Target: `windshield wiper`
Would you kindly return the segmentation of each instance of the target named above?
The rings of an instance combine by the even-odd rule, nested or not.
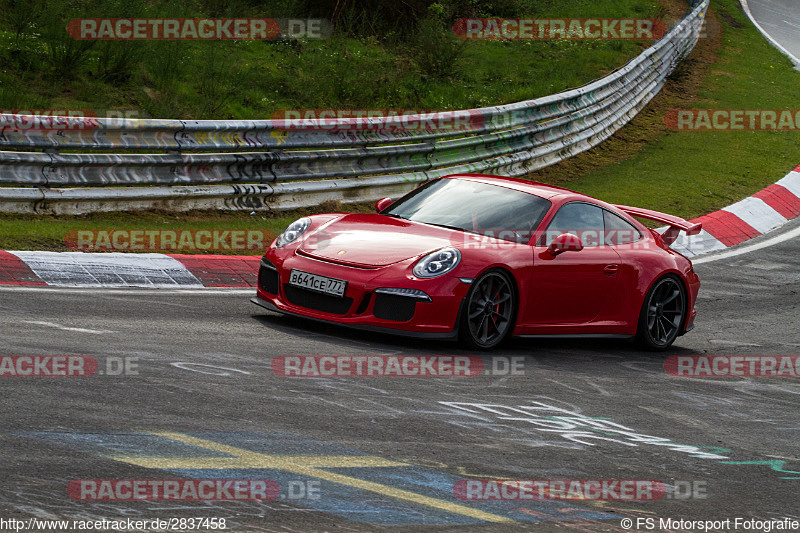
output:
[[[455,226],[443,224],[434,223],[430,222],[422,222],[429,225],[430,225],[439,227],[452,230],[461,231],[469,233],[476,234],[480,235],[480,233],[476,231],[466,229],[462,227]]]

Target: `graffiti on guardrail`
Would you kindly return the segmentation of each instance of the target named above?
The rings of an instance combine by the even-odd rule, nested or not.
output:
[[[216,121],[94,117],[93,128],[55,129],[19,128],[20,115],[6,114],[0,132],[0,185],[41,186],[39,190],[0,188],[0,211],[12,212],[78,213],[106,209],[161,207],[180,210],[196,208],[254,209],[261,208],[287,209],[312,206],[327,200],[359,202],[405,192],[420,182],[455,173],[485,173],[519,176],[559,162],[599,144],[627,123],[658,93],[677,64],[694,48],[703,26],[709,1],[693,2],[693,9],[654,44],[617,71],[584,87],[529,101],[471,110],[431,113],[425,127],[353,129],[353,120],[338,116],[331,120],[292,127],[283,120],[230,120]],[[165,185],[173,188],[149,191],[119,185]],[[467,116],[468,128],[452,127],[454,117]],[[376,123],[402,124],[402,117],[375,118]],[[88,193],[73,187],[104,187]]]
[[[109,109],[105,110],[91,109],[0,109],[0,130],[5,129],[23,131],[39,130],[50,131],[97,129],[100,125],[100,118],[107,118],[110,122],[142,118],[143,112],[137,109]]]

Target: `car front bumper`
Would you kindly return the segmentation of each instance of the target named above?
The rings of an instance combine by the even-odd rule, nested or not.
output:
[[[461,305],[469,289],[471,280],[465,280],[449,275],[431,279],[419,279],[410,274],[411,263],[402,263],[374,269],[359,268],[322,261],[295,254],[281,260],[273,254],[269,254],[261,261],[256,298],[250,301],[271,311],[368,330],[386,332],[399,335],[448,339],[457,337]],[[288,284],[291,269],[347,281],[344,297],[337,297]]]

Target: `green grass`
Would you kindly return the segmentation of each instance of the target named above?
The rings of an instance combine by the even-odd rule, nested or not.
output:
[[[800,132],[741,131],[699,132],[666,130],[637,154],[617,164],[605,167],[567,181],[565,186],[610,202],[662,210],[687,218],[693,218],[731,204],[780,179],[800,163]],[[706,109],[798,109],[800,73],[793,69],[789,60],[770,45],[752,25],[739,8],[738,0],[715,0],[711,5],[723,25],[722,43],[717,63],[709,66],[696,101],[692,107]],[[664,120],[662,114],[655,120]]]
[[[599,169],[570,175],[570,165],[552,167],[555,182],[610,202],[628,204],[669,212],[688,218],[711,212],[747,196],[784,176],[800,162],[800,132],[669,132],[663,125],[663,114],[643,113],[635,120],[645,129],[659,129],[642,150],[621,162]],[[741,12],[736,0],[714,0],[713,7],[722,24],[722,39],[717,62],[706,66],[696,99],[685,107],[735,109],[796,109],[800,76],[787,59],[769,45]],[[134,229],[183,228],[268,229],[279,233],[291,220],[306,213],[301,211],[272,216],[217,212],[182,215],[149,212],[141,214],[130,213],[98,214],[82,217],[24,216],[0,215],[0,249],[41,249],[64,250],[64,234],[71,229]],[[466,50],[465,54],[476,53],[467,63],[471,78],[460,83],[417,80],[418,94],[432,95],[420,105],[437,108],[442,93],[461,99],[460,107],[519,100],[539,91],[546,95],[554,91],[549,77],[525,79],[525,68],[532,68],[543,50],[529,56],[519,53],[528,43],[482,43],[482,52]],[[352,88],[330,82],[329,92],[313,96],[300,107],[324,107],[324,103],[351,97],[363,107],[405,106],[402,85],[387,82],[392,88]],[[342,41],[304,44],[306,52],[313,49],[335,57],[306,65],[306,81],[313,80],[312,72],[324,65],[349,64],[343,58],[359,53],[371,57],[367,62],[393,61],[385,45],[373,45],[357,39],[350,43]],[[250,87],[242,89],[273,100],[263,110],[290,108],[300,100],[301,82],[291,90]],[[583,54],[552,56],[538,66],[542,69],[567,70]],[[592,69],[600,73],[607,62],[614,63],[605,49],[592,50]],[[274,60],[260,66],[274,70],[281,54],[289,53],[276,48]],[[236,114],[251,113],[255,109],[242,103]],[[551,43],[547,46],[570,48],[571,43]],[[339,206],[325,205],[316,211],[337,210]],[[571,86],[581,82],[566,82],[556,72],[552,76]],[[583,162],[592,165],[592,156],[583,154]],[[506,60],[522,72],[500,65]],[[344,209],[370,210],[367,205]],[[262,43],[250,43],[246,46],[266,46]],[[448,96],[444,102],[457,101]],[[497,85],[488,83],[496,77]],[[31,98],[45,98],[32,93]],[[297,67],[306,64],[298,59]]]
[[[442,2],[450,16],[428,15],[419,20],[394,21],[394,28],[368,35],[346,16],[338,20],[339,27],[355,29],[336,31],[330,39],[283,41],[76,41],[65,33],[66,20],[81,17],[196,17],[207,16],[216,5],[212,0],[178,3],[165,0],[110,0],[101,4],[83,0],[65,2],[61,0],[0,0],[0,109],[96,109],[101,117],[108,109],[127,110],[137,117],[200,119],[264,119],[281,110],[330,108],[339,109],[459,109],[507,103],[543,96],[582,85],[625,63],[651,43],[636,41],[523,41],[501,42],[458,40],[450,29],[453,18],[468,15],[453,6],[485,6],[493,2]],[[494,3],[513,5],[511,16],[658,17],[663,13],[656,0],[581,0],[553,1],[508,0]],[[278,2],[265,6],[234,2],[228,12],[214,16],[287,16]],[[8,13],[18,3],[34,19],[18,37]],[[374,15],[352,2],[350,19]],[[453,60],[436,63],[444,53]],[[480,17],[505,13],[477,12]],[[282,4],[303,4],[299,1],[284,0]]]
[[[20,216],[0,215],[0,250],[36,250],[65,251],[69,249],[64,239],[70,230],[169,230],[183,229],[212,230],[216,229],[225,230],[257,229],[273,231],[277,236],[292,220],[294,215],[273,217],[235,213],[226,213],[217,217],[209,213],[200,213],[176,215],[149,212],[145,213],[100,213],[84,217],[67,217],[24,215]],[[238,255],[258,255],[264,251],[236,251],[230,252],[215,250],[206,253],[219,254],[232,253]]]
[[[274,112],[287,109],[387,109],[462,109],[506,103],[539,97],[582,85],[621,65],[641,51],[640,42],[457,42],[462,50],[451,75],[439,76],[421,71],[413,56],[387,45],[369,44],[350,38],[335,38],[325,41],[306,41],[296,47],[286,43],[238,42],[166,43],[144,44],[146,58],[129,75],[126,83],[111,83],[95,77],[98,60],[94,51],[86,62],[86,71],[73,79],[55,79],[44,70],[0,72],[0,107],[4,109],[91,109],[101,116],[108,109],[132,110],[140,117],[198,119],[269,119]],[[0,33],[0,40],[10,36]]]
[[[336,202],[327,202],[315,208],[284,213],[209,211],[196,211],[185,213],[173,213],[158,211],[99,213],[82,216],[23,215],[0,214],[0,250],[28,250],[69,251],[65,238],[71,230],[239,230],[255,229],[269,231],[277,235],[289,224],[300,216],[316,213],[341,211],[342,207]],[[247,255],[260,255],[263,251],[240,251],[210,250],[206,252],[188,252],[197,253]],[[346,211],[372,212],[372,205],[347,206]]]

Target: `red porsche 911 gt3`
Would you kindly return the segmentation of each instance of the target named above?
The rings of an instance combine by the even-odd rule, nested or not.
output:
[[[251,301],[272,311],[360,328],[431,338],[460,338],[472,348],[489,349],[499,345],[508,335],[543,336],[635,337],[644,347],[656,350],[669,348],[677,337],[693,328],[699,280],[689,259],[669,248],[680,231],[696,235],[701,225],[655,211],[609,204],[563,188],[511,178],[477,175],[454,175],[432,180],[396,201],[386,198],[376,202],[377,214],[322,214],[297,219],[278,237],[261,260],[256,298]],[[663,235],[642,225],[635,217],[649,219],[669,226]]]

